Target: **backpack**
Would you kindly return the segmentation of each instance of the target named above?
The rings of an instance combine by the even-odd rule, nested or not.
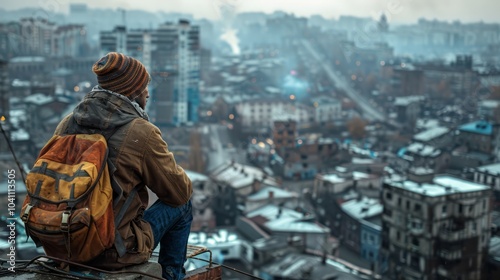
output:
[[[123,193],[113,177],[114,167],[108,159],[108,149],[107,140],[102,134],[71,134],[69,135],[54,135],[42,149],[33,167],[29,172],[26,178],[27,194],[21,210],[21,218],[25,225],[27,236],[31,237],[37,246],[42,246],[48,256],[80,263],[84,263],[90,261],[100,254],[114,245],[120,255],[126,254],[122,239],[115,227],[121,220],[135,193],[131,193],[115,218],[114,211],[113,196],[119,196]]]

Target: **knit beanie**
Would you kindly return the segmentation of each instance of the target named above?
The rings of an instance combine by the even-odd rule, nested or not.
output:
[[[92,70],[97,76],[98,84],[103,88],[126,96],[130,99],[134,99],[140,95],[145,89],[150,81],[150,77],[146,69],[142,63],[136,59],[117,52],[110,52],[100,59],[93,65]]]

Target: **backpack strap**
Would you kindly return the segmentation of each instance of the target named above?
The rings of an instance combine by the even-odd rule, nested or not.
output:
[[[134,198],[138,191],[139,185],[132,189],[119,212],[115,217],[115,247],[118,253],[119,257],[123,257],[127,251],[122,238],[118,231],[118,227],[120,223],[131,204]]]

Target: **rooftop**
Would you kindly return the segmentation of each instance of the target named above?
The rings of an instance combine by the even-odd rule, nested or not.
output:
[[[206,175],[192,171],[188,170],[184,170],[186,171],[186,173],[191,180],[192,181],[194,182],[199,181],[208,181],[209,179]]]
[[[495,164],[486,165],[478,167],[477,168],[478,171],[488,173],[494,175],[500,175],[500,163],[493,163]]]
[[[381,214],[383,210],[383,205],[376,199],[364,197],[361,200],[353,199],[342,204],[341,207],[343,211],[352,217],[358,219],[365,219],[376,216]]]
[[[294,192],[292,192],[278,188],[279,187],[270,186],[266,186],[257,192],[247,197],[247,201],[258,201],[265,200],[270,198],[272,192],[272,197],[277,199],[288,198],[297,198],[298,194]]]
[[[396,182],[394,181],[388,183],[393,186],[423,195],[430,197],[434,197],[447,195],[457,193],[477,192],[487,190],[491,188],[485,185],[472,182],[446,175],[435,176],[433,183],[426,183],[420,184],[409,180]]]
[[[285,232],[317,233],[328,233],[329,229],[315,222],[312,216],[298,212],[294,210],[274,205],[268,204],[258,209],[251,211],[246,214],[246,217],[253,220],[258,220],[262,222],[265,227],[272,231]]]
[[[267,275],[273,276],[280,279],[346,279],[344,280],[363,279],[349,272],[346,268],[341,267],[341,265],[330,260],[327,260],[322,266],[320,257],[294,253],[295,254],[290,254],[272,263],[267,265],[262,269],[265,273]]]
[[[480,101],[479,102],[479,106],[487,108],[493,109],[497,108],[500,104],[500,101],[498,100],[482,100]]]
[[[417,141],[427,142],[444,135],[449,132],[449,129],[445,127],[441,127],[437,126],[436,127],[430,128],[424,131],[417,134],[412,138]]]
[[[394,105],[399,106],[406,106],[416,102],[419,102],[425,99],[425,97],[421,96],[408,96],[404,97],[396,97],[395,102],[394,100]]]
[[[423,144],[421,143],[413,143],[406,147],[405,153],[404,151],[403,154],[408,152],[422,157],[433,157],[437,156],[441,154],[441,150],[438,149],[432,146]]]
[[[211,174],[213,179],[219,182],[223,182],[234,188],[238,189],[243,188],[252,184],[256,180],[261,182],[267,185],[278,185],[274,178],[270,177],[262,170],[258,168],[251,166],[232,162],[228,162],[216,168]]]
[[[493,131],[493,127],[491,123],[484,121],[479,121],[474,122],[466,124],[465,124],[459,127],[459,130],[464,132],[468,132],[477,134],[488,135],[492,135]]]

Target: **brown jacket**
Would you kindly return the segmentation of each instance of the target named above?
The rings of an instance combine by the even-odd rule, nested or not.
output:
[[[91,264],[107,268],[118,268],[123,266],[145,262],[150,258],[153,248],[154,238],[149,224],[142,219],[142,215],[148,204],[148,196],[146,186],[157,195],[160,200],[171,206],[179,206],[188,202],[192,194],[192,184],[185,172],[176,162],[166,143],[162,138],[161,132],[156,126],[149,122],[146,114],[136,103],[132,102],[122,95],[95,87],[74,110],[70,115],[63,119],[56,129],[55,134],[92,133],[113,134],[108,140],[109,156],[116,168],[115,175],[116,180],[123,189],[123,195],[114,210],[116,216],[127,196],[134,187],[138,186],[138,192],[122,221],[117,227],[127,249],[127,254],[120,258],[114,248],[104,252],[102,256]]]

